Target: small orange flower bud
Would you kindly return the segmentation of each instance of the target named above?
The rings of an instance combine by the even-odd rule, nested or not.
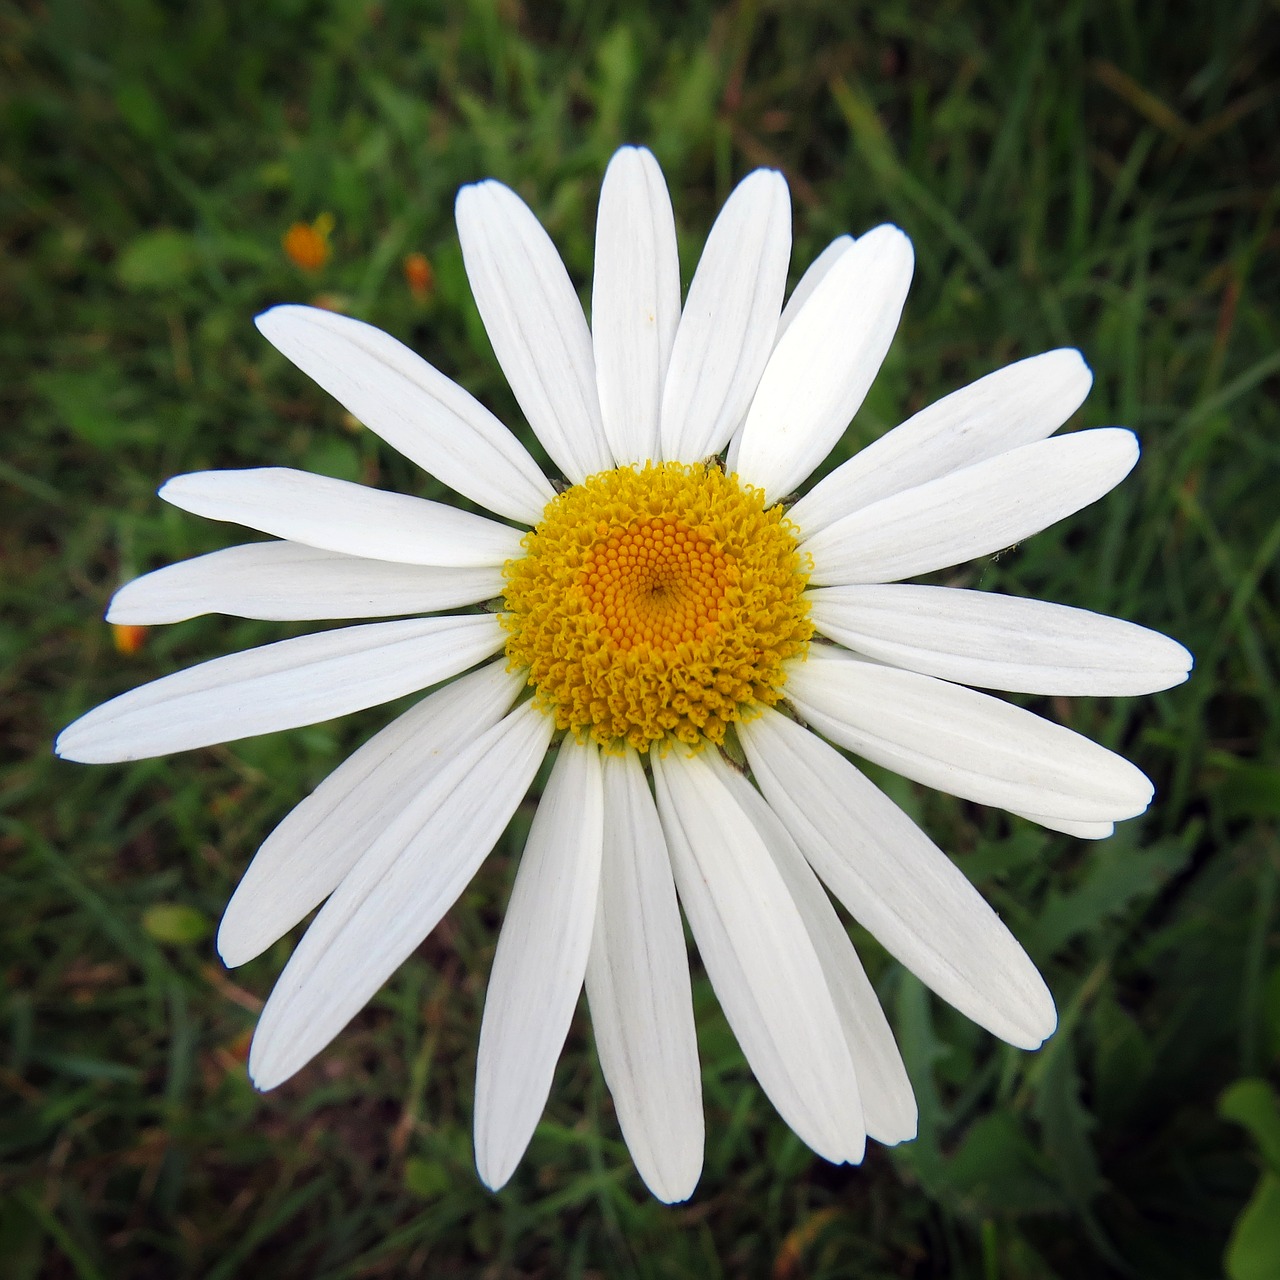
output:
[[[141,650],[145,643],[148,631],[147,627],[139,625],[127,624],[111,624],[114,645],[118,653],[125,656],[133,656]]]
[[[404,257],[402,269],[405,279],[415,300],[422,302],[429,298],[434,289],[434,270],[425,255],[419,252],[413,252]]]
[[[331,214],[322,213],[311,224],[295,222],[282,237],[282,244],[287,257],[303,271],[314,272],[320,270],[327,262],[331,253],[330,238],[335,223]]]

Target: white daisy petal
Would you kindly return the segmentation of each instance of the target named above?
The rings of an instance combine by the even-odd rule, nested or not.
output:
[[[197,472],[174,477],[159,489],[160,497],[183,510],[211,519],[236,523],[285,539],[336,552],[392,562],[462,568],[501,566],[505,560],[519,556],[522,531],[447,505],[297,470],[275,467]]]
[[[1194,660],[1182,645],[1156,632],[1122,620],[1061,605],[974,590],[897,584],[820,588],[807,593],[813,623],[820,631],[850,648],[875,659],[951,681],[988,688],[1049,695],[1125,696],[1162,690],[1185,681]]]
[[[354,618],[432,612],[473,604],[502,594],[503,576],[498,567],[456,568],[399,564],[344,555],[289,541],[272,541],[230,547],[159,569],[125,584],[113,597],[105,619],[114,624],[152,625],[172,623],[211,613],[278,621]]]
[[[813,292],[843,254],[853,247],[854,238],[847,234],[836,238],[814,259],[794,288],[780,316],[775,342],[779,342]]]
[[[286,640],[211,660],[131,690],[90,711],[62,732],[54,747],[61,757],[90,764],[135,760],[311,724],[386,702],[455,675],[499,650],[506,637],[495,615],[404,620],[344,628]]]
[[[377,435],[445,484],[496,514],[534,525],[555,491],[527,451],[503,424],[471,395],[389,334],[355,319],[321,308],[287,305],[272,308],[255,319],[258,329],[277,349]]]
[[[478,1047],[475,1099],[475,1151],[479,1177],[494,1190],[506,1184],[522,1156],[542,1114],[583,983],[598,898],[603,834],[603,793],[599,748],[593,743],[582,745],[570,734],[564,740],[534,818],[502,926],[487,993]]]
[[[843,433],[868,392],[895,334],[911,279],[914,258],[910,240],[896,227],[885,225],[866,233],[837,259],[797,313],[771,355],[742,428],[729,453],[728,466],[745,483],[764,489],[771,502],[786,496],[815,469]]]
[[[683,1201],[693,1193],[702,1169],[704,1133],[700,1073],[686,947],[668,853],[654,801],[637,754],[628,748],[624,755],[603,757],[605,833],[599,900],[585,984],[599,1059],[614,1102],[619,1123],[639,1173],[655,1196],[667,1203]]]
[[[217,938],[218,953],[230,968],[253,959],[292,928],[331,893],[378,838],[387,824],[409,805],[420,790],[455,754],[496,723],[509,710],[525,680],[523,673],[508,673],[503,662],[493,662],[453,681],[414,706],[365,743],[286,816],[257,851],[224,912]]]
[[[1105,427],[1029,444],[876,502],[836,521],[801,543],[813,559],[812,585],[890,582],[961,563],[1006,548],[1096,501],[1120,482],[1136,464],[1139,451],[1136,436],[1123,429]]]
[[[658,424],[662,394],[680,313],[680,276],[674,216],[666,184],[656,160],[646,148],[625,147],[616,152],[606,171],[598,211],[591,328],[603,427],[614,459],[621,466],[659,459]]]
[[[270,1090],[289,1078],[328,1045],[435,926],[460,895],[501,834],[532,781],[544,757],[555,725],[528,701],[451,757],[386,827],[318,913],[282,973],[260,1017],[249,1056],[249,1071],[258,1089]]]
[[[1052,997],[1026,953],[965,877],[907,816],[832,747],[780,713],[765,708],[762,715],[738,726],[755,777],[770,805],[821,878],[855,918],[876,937],[887,950],[946,1001],[999,1037],[1022,1048],[1036,1048],[1057,1026]]]
[[[809,931],[838,1011],[855,1068],[868,1136],[888,1146],[916,1136],[918,1114],[912,1086],[885,1014],[848,935],[818,879],[784,825],[758,791],[741,775],[720,761],[719,774],[762,836]]]
[[[989,695],[913,672],[859,660],[816,646],[807,661],[790,663],[785,694],[805,719],[823,735],[867,759],[937,789],[978,802],[1075,822],[1102,823],[1136,816],[1147,809],[1153,793],[1150,781],[1130,762],[1077,733]]]
[[[1093,376],[1077,350],[1060,349],[1025,359],[997,371],[941,399],[872,443],[823,479],[791,508],[789,516],[809,536],[844,516],[893,495],[1048,436],[1069,419],[1088,394]]]
[[[1018,811],[1010,809],[1010,813],[1051,829],[1082,839],[1099,840],[1109,837],[1114,833],[1115,826],[1113,822],[1094,823],[1090,822],[1078,822]]]
[[[475,301],[499,362],[532,429],[554,461],[574,484],[613,465],[601,422],[591,336],[576,293],[554,244],[523,200],[503,184],[491,180],[461,188],[456,201],[456,221],[466,269]]]
[[[658,806],[681,900],[704,963],[727,1018],[759,1082],[783,1118],[811,1148],[832,1162],[860,1162],[865,1146],[865,1132],[853,1063],[820,961],[799,912],[758,831],[709,764],[699,755],[684,757],[674,751],[664,758],[651,752]]]
[[[662,402],[660,437],[663,459],[695,463],[722,449],[744,416],[774,345],[784,292],[791,245],[790,193],[781,173],[759,169],[746,177],[729,197],[710,232],[688,293],[676,336]]]

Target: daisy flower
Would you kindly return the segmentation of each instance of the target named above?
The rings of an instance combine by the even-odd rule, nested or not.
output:
[[[688,1198],[701,1172],[704,1124],[682,911],[727,1018],[760,1085],[795,1132],[827,1161],[859,1162],[868,1136],[890,1145],[915,1135],[916,1103],[891,1031],[828,892],[902,964],[964,1014],[1014,1046],[1036,1048],[1057,1024],[1052,996],[1020,944],[944,853],[844,755],[845,750],[920,782],[1093,839],[1147,808],[1153,788],[1134,765],[1076,733],[977,689],[1060,695],[1128,695],[1170,687],[1186,678],[1191,658],[1178,643],[1132,624],[1051,603],[901,581],[991,554],[1096,501],[1134,467],[1139,445],[1125,429],[1085,430],[1050,439],[1086,397],[1092,376],[1075,350],[1027,358],[947,396],[876,441],[788,505],[857,412],[895,333],[914,265],[909,239],[892,225],[833,242],[784,301],[791,245],[790,195],[781,173],[756,170],[737,186],[713,225],[682,307],[674,217],[663,175],[649,151],[625,147],[608,165],[599,206],[590,327],[554,244],[519,196],[494,180],[463,188],[455,208],[467,274],[493,347],[528,423],[566,484],[553,484],[513,434],[468,393],[384,332],[330,311],[280,305],[257,318],[265,337],[369,428],[447,486],[496,517],[283,468],[211,471],[172,478],[159,495],[184,510],[272,535],[146,574],[114,596],[109,621],[148,627],[213,612],[269,620],[389,618],[272,643],[167,676],[93,709],[59,736],[58,754],[84,762],[128,761],[313,723],[439,686],[363,746],[281,822],[254,858],[222,918],[217,947],[232,967],[255,957],[320,906],[265,1004],[248,1063],[261,1090],[288,1080],[335,1037],[456,902],[554,749],[497,946],[478,1044],[475,1153],[481,1179],[496,1189],[509,1179],[535,1130],[584,982],[603,1071],[640,1176],[665,1201]]]

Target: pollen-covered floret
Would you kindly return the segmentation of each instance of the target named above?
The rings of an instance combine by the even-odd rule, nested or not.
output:
[[[665,463],[603,471],[553,499],[523,543],[526,555],[505,565],[507,653],[513,667],[527,667],[537,701],[564,728],[616,750],[625,742],[643,752],[656,742],[677,741],[693,747],[723,741],[727,725],[779,700],[784,680],[783,663],[805,651],[812,630],[803,593],[807,578],[795,531],[779,504],[766,509],[762,493],[713,466]]]

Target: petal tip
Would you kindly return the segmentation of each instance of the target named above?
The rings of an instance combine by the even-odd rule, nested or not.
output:
[[[295,358],[280,345],[291,337],[300,337],[304,331],[323,328],[331,331],[356,328],[363,329],[371,327],[353,317],[322,308],[298,303],[280,303],[254,317],[254,324],[261,334],[291,360]]]
[[[301,309],[295,304],[277,304],[265,310],[254,317],[254,325],[262,334],[270,339],[270,331],[277,328],[282,320],[286,318],[288,312]]]
[[[181,498],[184,490],[190,486],[186,483],[191,475],[199,473],[187,473],[185,474],[171,477],[162,483],[157,490],[157,496],[173,505],[181,505]]]
[[[768,188],[768,195],[775,200],[786,200],[789,208],[790,190],[785,174],[779,169],[762,167],[753,170],[744,177],[738,185],[734,194],[741,192],[745,194],[758,188],[762,190]]]
[[[867,1136],[864,1132],[861,1136],[860,1141],[855,1144],[844,1158],[844,1163],[850,1165],[857,1166],[862,1164],[866,1155],[866,1140]]]
[[[645,146],[634,144],[624,144],[613,153],[606,170],[616,164],[624,164],[638,161],[643,163],[647,157],[652,157],[652,152]]]
[[[507,1185],[517,1166],[519,1158],[512,1159],[509,1155],[483,1150],[477,1144],[476,1155],[476,1167],[478,1176],[488,1189],[497,1193]]]
[[[666,1160],[662,1159],[657,1152],[650,1151],[649,1157],[636,1162],[637,1172],[652,1195],[662,1203],[671,1205],[683,1203],[690,1199],[697,1187],[703,1168],[703,1143],[700,1139],[696,1144],[690,1143],[684,1151],[668,1150]]]
[[[885,223],[875,226],[858,238],[856,243],[870,242],[875,243],[882,242],[882,252],[903,253],[914,262],[914,247],[911,238],[903,229],[892,223]]]
[[[1063,365],[1064,371],[1084,380],[1086,388],[1091,386],[1093,381],[1093,373],[1091,368],[1080,350],[1075,348],[1063,348],[1052,354],[1056,354]]]
[[[1172,645],[1176,647],[1176,656],[1177,664],[1174,670],[1181,669],[1181,676],[1173,683],[1178,684],[1185,682],[1189,678],[1195,667],[1195,658],[1191,651],[1177,641],[1169,638]]]
[[[118,763],[122,757],[114,753],[95,748],[95,739],[91,727],[87,733],[83,723],[95,714],[92,710],[61,731],[55,739],[53,746],[54,754],[59,758],[73,763],[92,764]]]
[[[912,1141],[918,1136],[918,1112],[913,1099],[910,1111],[884,1118],[875,1126],[874,1131],[869,1129],[868,1136],[883,1146],[889,1147]]]
[[[675,1205],[687,1202],[693,1195],[701,1175],[701,1163],[691,1178],[675,1180],[663,1183],[651,1183],[646,1180],[646,1185],[655,1198],[664,1204]]]
[[[1113,427],[1106,430],[1116,433],[1113,437],[1118,455],[1123,458],[1130,459],[1130,466],[1135,465],[1141,455],[1141,447],[1139,439],[1133,430],[1123,427]]]
[[[1023,1050],[1032,1051],[1039,1050],[1058,1028],[1058,1014],[1054,1000],[1047,986],[1042,983],[1034,1004],[1029,1008],[1018,1039],[1010,1039],[1009,1043]]]
[[[215,941],[215,946],[221,960],[228,969],[238,968],[261,954],[263,948],[255,945],[249,940],[231,909],[235,901],[234,897],[224,913]]]
[[[258,1032],[251,1043],[247,1068],[249,1078],[254,1088],[260,1092],[266,1093],[274,1089],[291,1077],[297,1069],[283,1069],[282,1065],[264,1044],[270,1045],[261,1038],[263,1024],[259,1023]]]
[[[478,197],[481,183],[469,183],[459,188],[455,198],[455,220],[461,222]]]
[[[472,208],[479,202],[491,201],[505,193],[512,196],[517,200],[521,199],[503,183],[494,178],[487,178],[462,186],[458,191],[455,201],[455,216],[461,216],[464,211]]]

